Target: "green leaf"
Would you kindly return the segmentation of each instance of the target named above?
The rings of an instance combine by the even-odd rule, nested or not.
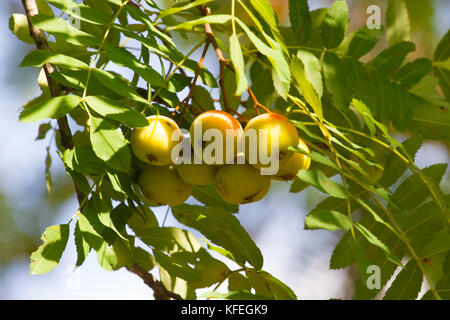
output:
[[[450,56],[450,30],[447,30],[446,34],[443,37],[438,44],[435,50],[434,55],[434,61],[442,61],[447,60]]]
[[[45,139],[46,135],[52,128],[51,123],[49,122],[47,123],[43,123],[39,126],[37,138],[36,136],[35,140],[41,140]]]
[[[230,56],[236,71],[236,80],[237,86],[236,90],[234,94],[235,96],[239,96],[248,88],[248,83],[245,74],[245,66],[241,48],[237,35],[234,33],[230,36],[229,40],[230,52]]]
[[[251,286],[249,283],[248,279],[243,275],[238,272],[233,272],[228,278],[228,290],[231,291],[240,290],[244,290],[250,292],[251,290]]]
[[[121,96],[129,98],[134,100],[140,102],[147,104],[147,100],[138,95],[135,90],[134,90],[123,80],[115,75],[111,73],[97,68],[93,68],[92,73],[103,85],[109,89],[114,91],[116,93],[120,94]]]
[[[273,298],[277,300],[297,300],[297,297],[293,291],[285,284],[267,272],[263,271],[254,271],[250,270],[246,271],[248,278],[249,282],[255,290],[255,294],[261,295]]]
[[[150,83],[154,86],[163,86],[164,82],[162,76],[156,71],[148,65],[142,63],[132,54],[124,48],[114,46],[107,43],[103,46],[105,47],[105,51],[109,58],[115,63],[120,66],[128,67],[137,73],[146,81]]]
[[[299,44],[303,44],[308,42],[312,34],[312,23],[307,0],[289,0],[289,14],[291,25],[292,30]]]
[[[305,75],[309,82],[311,83],[320,99],[323,93],[322,76],[321,74],[319,61],[315,55],[308,51],[302,50],[297,50],[297,57],[301,60],[305,70]]]
[[[172,208],[173,214],[176,219],[187,226],[194,228],[199,231],[210,240],[214,243],[222,247],[231,252],[236,262],[242,265],[247,261],[257,269],[261,269],[263,262],[263,258],[259,249],[235,216],[225,210],[217,208],[208,208],[183,204]]]
[[[328,230],[333,231],[340,229],[348,230],[350,228],[351,222],[347,216],[337,211],[331,210],[313,210],[306,216],[305,221],[305,227],[308,229],[324,229]]]
[[[431,72],[432,66],[432,62],[425,58],[420,58],[406,64],[399,70],[397,74],[397,78],[403,86],[408,88],[417,83],[425,76]]]
[[[98,175],[104,172],[106,167],[104,162],[97,157],[90,146],[79,146],[72,149],[65,149],[63,156],[63,160],[67,167],[74,171],[86,174],[91,174]]]
[[[353,98],[352,103],[355,108],[363,117],[364,121],[366,124],[369,130],[371,135],[374,136],[375,134],[376,129],[374,120],[370,110],[369,109],[362,101]]]
[[[341,109],[346,110],[350,104],[351,98],[350,90],[344,65],[342,60],[335,54],[331,52],[326,52],[324,56],[323,63],[323,68],[325,79],[325,83],[328,90],[331,93],[334,104]]]
[[[283,50],[278,46],[276,50],[268,46],[257,37],[240,19],[235,20],[238,22],[240,26],[245,32],[257,50],[268,58],[274,69],[285,92],[289,92],[291,74],[290,72],[289,65],[286,60],[284,56]]]
[[[305,67],[302,62],[298,57],[294,56],[291,61],[291,68],[292,74],[300,88],[302,94],[306,101],[310,104],[318,118],[322,121],[323,117],[322,104],[318,93],[307,77]]]
[[[416,175],[412,175],[401,184],[395,191],[392,196],[393,198],[401,208],[407,211],[415,208],[428,198],[430,191],[428,187],[422,180],[420,176]],[[446,171],[448,164],[437,164],[424,168],[422,171],[423,174],[433,180],[431,183],[438,184],[442,178]]]
[[[357,230],[363,235],[368,242],[375,246],[379,248],[385,253],[387,258],[391,261],[399,266],[402,266],[401,262],[399,258],[376,236],[368,229],[361,224],[359,223],[355,223],[354,225]]]
[[[34,44],[34,39],[30,36],[30,32],[27,17],[23,14],[15,13],[13,14],[12,14],[9,20],[9,29],[22,41],[23,41],[27,43]]]
[[[90,138],[94,152],[100,159],[104,160],[107,164],[113,168],[126,173],[130,168],[131,156],[130,150],[128,146],[128,142],[124,137],[120,129],[109,121],[91,116]]]
[[[90,34],[80,30],[72,26],[66,21],[60,18],[51,17],[40,14],[30,18],[32,24],[37,27],[37,28],[54,35],[74,45],[83,46],[94,46],[98,45],[98,41],[96,37]]]
[[[211,185],[207,186],[194,186],[193,189],[192,196],[204,204],[210,207],[215,207],[220,208],[232,213],[238,213],[239,209],[238,205],[228,203],[221,198],[216,189],[215,185]]]
[[[350,43],[347,51],[347,55],[348,55],[355,59],[358,59],[365,55],[369,53],[379,41],[383,34],[383,28],[377,29],[370,29],[366,26],[365,26],[357,31],[356,31]]]
[[[56,119],[63,117],[80,103],[81,99],[79,96],[71,95],[65,95],[52,98],[26,106],[24,110],[20,114],[18,119],[22,122],[33,122],[49,118]]]
[[[372,61],[373,66],[378,69],[384,71],[391,73],[395,72],[401,65],[405,59],[407,55],[415,50],[415,44],[411,42],[400,42],[386,49],[376,56]]]
[[[133,259],[136,264],[142,268],[147,272],[151,271],[156,265],[156,262],[153,256],[149,253],[143,249],[139,247],[137,247],[133,249]]]
[[[183,2],[187,4],[180,6],[178,4],[168,9],[164,10],[163,10],[159,13],[158,18],[162,18],[168,16],[170,16],[182,11],[188,10],[207,3],[211,2],[213,0],[195,0],[197,1],[189,2]]]
[[[108,271],[114,271],[120,268],[119,259],[116,253],[113,248],[103,241],[101,246],[97,251],[97,260],[100,266],[104,269]]]
[[[107,16],[91,7],[81,4],[77,4],[70,0],[48,0],[48,3],[65,12],[75,19],[77,19],[88,22],[93,24],[102,25],[106,25],[110,23],[110,21]]]
[[[198,107],[201,111],[201,109],[207,110],[211,110],[215,109],[214,104],[214,102],[208,90],[201,86],[195,86],[193,89],[193,105]]]
[[[407,168],[406,164],[395,154],[391,152],[387,158],[385,167],[383,175],[379,181],[378,181],[380,185],[387,188],[396,182],[403,174]],[[413,136],[402,143],[409,155],[413,160],[416,153],[421,146],[423,141],[420,136]],[[397,152],[401,149],[397,148]]]
[[[193,235],[189,231],[178,228],[172,227],[146,227],[148,228],[139,229],[137,235],[143,242],[161,251],[171,253],[179,251],[195,252],[200,251],[201,245]]]
[[[413,130],[423,135],[424,138],[436,140],[443,140],[450,141],[450,109],[442,106],[430,105],[425,104],[417,108],[413,108],[412,122]]]
[[[51,226],[46,229],[41,238],[43,244],[35,251],[31,254],[30,273],[32,275],[37,275],[46,273],[54,269],[58,264],[63,252],[64,252],[69,236],[69,224],[60,224],[62,225]]]
[[[168,25],[167,30],[174,30],[183,29],[190,30],[194,27],[198,25],[202,25],[206,23],[215,24],[222,24],[226,23],[231,20],[231,16],[227,14],[217,14],[215,15],[211,15],[181,23],[174,26],[169,26]]]
[[[77,221],[76,223],[74,235],[75,242],[77,254],[77,258],[76,265],[77,267],[81,266],[84,262],[91,249],[91,247],[88,243],[84,238],[81,231],[79,223],[81,222]]]
[[[262,18],[264,22],[268,24],[271,30],[278,32],[277,23],[277,18],[275,13],[270,2],[267,0],[249,0],[253,7],[259,14]]]
[[[327,11],[326,15],[322,23],[321,28],[321,32],[324,44],[326,48],[331,49],[338,47],[344,38],[348,25],[348,9],[347,5],[345,1],[335,1],[332,5]]]
[[[402,0],[389,0],[388,5],[386,11],[386,36],[389,46],[392,46],[400,42],[410,40],[410,24],[408,12],[405,2]]]
[[[84,99],[87,103],[94,111],[103,116],[117,121],[131,128],[140,127],[144,127],[148,125],[148,122],[144,115],[138,112],[133,110],[122,104],[104,97],[100,96],[88,96]]]
[[[322,171],[312,169],[308,170],[302,169],[297,175],[299,179],[313,186],[319,190],[332,196],[337,198],[344,199],[348,199],[349,196],[345,188],[325,176]]]
[[[412,300],[416,299],[421,287],[423,280],[423,275],[419,267],[414,259],[411,259],[405,267],[397,276],[392,284],[387,291],[383,299],[386,300]]]

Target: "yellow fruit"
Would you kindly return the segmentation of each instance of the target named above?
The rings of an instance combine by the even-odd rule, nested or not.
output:
[[[181,164],[176,166],[176,169],[181,179],[190,184],[204,186],[214,184],[217,171],[219,168],[218,166],[210,165],[203,163],[198,164],[194,163],[194,157],[192,157],[190,164],[186,163]]]
[[[263,198],[269,190],[271,181],[269,176],[265,176],[261,175],[259,170],[247,164],[229,164],[220,167],[216,175],[216,187],[219,194],[225,201],[234,204],[243,204],[257,201]]]
[[[287,161],[281,163],[278,171],[276,175],[270,177],[273,179],[285,181],[295,179],[298,172],[302,169],[308,170],[311,162],[311,158],[299,152],[295,152]],[[299,138],[299,142],[298,147],[309,154],[310,151],[307,145],[303,139]]]
[[[192,185],[185,182],[179,177],[174,166],[173,165],[167,166],[154,166],[148,165],[141,171],[138,183],[144,195],[150,200],[155,202],[159,205],[166,205],[174,206],[183,203],[188,199],[192,192]]]
[[[175,121],[165,116],[158,115],[155,115],[147,117],[149,124],[148,126],[134,129],[131,135],[131,147],[134,153],[141,161],[154,165],[163,166],[172,163],[171,154],[175,145],[177,145],[182,138],[181,132]],[[172,141],[173,136],[179,137],[178,141]]]
[[[208,164],[220,164],[229,163],[233,161],[237,154],[238,141],[242,138],[243,132],[241,125],[233,116],[223,111],[215,110],[211,110],[203,113],[198,116],[191,125],[190,130],[191,143],[196,156]],[[218,141],[216,136],[208,137],[204,136],[206,131],[206,134],[216,134],[220,136]],[[229,138],[227,146],[227,134]],[[209,129],[215,129],[214,131]]]
[[[299,137],[297,130],[294,125],[290,123],[288,119],[281,115],[274,113],[266,113],[251,119],[247,124],[244,130],[245,144],[245,157],[250,164],[257,168],[268,167],[267,161],[277,159],[281,162],[286,161],[293,155],[293,151],[287,149],[291,146],[297,145]],[[278,154],[272,155],[272,151],[275,143],[278,143]],[[278,139],[276,140],[272,139],[273,134],[278,134]]]

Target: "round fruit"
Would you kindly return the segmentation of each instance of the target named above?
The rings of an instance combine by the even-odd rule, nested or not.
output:
[[[296,177],[297,173],[302,169],[308,170],[311,162],[311,158],[299,152],[295,152],[287,161],[281,163],[278,171],[276,175],[270,177],[273,179],[285,181],[292,180]],[[298,147],[307,153],[311,152],[310,151],[307,145],[303,139],[299,138],[299,142]]]
[[[172,149],[181,141],[182,137],[181,131],[175,121],[165,116],[159,115],[148,116],[147,118],[149,125],[145,127],[134,129],[131,135],[131,147],[134,153],[141,161],[154,165],[162,166],[170,164],[172,161],[171,157]],[[173,142],[172,137],[177,137],[178,134],[179,140]]]
[[[192,185],[185,182],[179,177],[173,165],[167,166],[154,166],[148,165],[141,171],[138,183],[144,195],[150,200],[155,202],[159,205],[166,205],[174,206],[183,203],[188,199],[192,192]]]
[[[272,157],[277,157],[280,162],[286,161],[293,155],[293,151],[287,149],[291,146],[297,145],[299,137],[297,130],[294,125],[290,123],[288,119],[279,114],[273,113],[266,113],[251,119],[247,124],[244,130],[245,146],[245,156],[248,162],[257,168],[268,167],[270,163],[266,165],[267,159],[272,159]],[[278,155],[272,155],[273,143],[278,143]],[[278,134],[278,141],[272,138],[272,134]]]
[[[234,204],[243,204],[257,201],[263,198],[269,190],[271,181],[269,176],[265,176],[261,175],[259,170],[247,164],[229,164],[220,167],[216,175],[216,187],[219,194],[225,201]]]
[[[215,110],[211,110],[201,114],[195,119],[191,125],[190,130],[191,143],[194,150],[195,155],[208,164],[218,164],[231,163],[236,156],[238,151],[238,144],[243,135],[243,131],[239,121],[229,114],[223,111]]]
[[[190,184],[204,186],[214,184],[217,171],[219,168],[218,166],[210,165],[203,163],[194,163],[194,158],[193,156],[190,163],[183,163],[175,167],[181,179]]]

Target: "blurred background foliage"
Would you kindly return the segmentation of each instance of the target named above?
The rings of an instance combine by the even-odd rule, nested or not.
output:
[[[34,143],[33,139],[38,135],[37,127],[17,123],[18,109],[28,100],[32,99],[38,90],[35,80],[39,74],[31,68],[17,68],[20,61],[33,47],[17,40],[7,28],[7,20],[13,12],[23,12],[20,0],[2,0],[0,13],[3,23],[1,28],[2,60],[2,70],[0,76],[1,97],[7,97],[1,105],[0,138],[0,278],[5,275],[5,267],[17,261],[28,263],[29,254],[40,244],[40,237],[45,227],[51,224],[70,201],[74,199],[73,184],[65,172],[52,147],[54,161],[50,169],[52,185],[49,193],[46,192],[46,171],[45,166],[46,148],[51,142],[49,138]],[[405,0],[407,4],[412,26],[412,41],[416,44],[417,50],[409,56],[410,61],[419,57],[431,57],[436,44],[449,27],[450,15],[450,0]],[[253,214],[245,216],[245,209],[241,212],[246,228],[252,237],[257,241],[266,224],[271,224],[275,213],[286,211],[287,215],[296,214],[297,210],[284,210],[284,206],[294,208],[302,208],[303,214],[324,196],[309,188],[301,195],[290,195],[288,202],[269,196],[253,209]],[[368,15],[365,11],[369,5],[380,5],[383,25],[387,0],[347,0],[350,11],[350,33],[364,25]],[[280,25],[284,26],[288,25],[288,0],[270,0],[279,18]],[[296,263],[307,263],[318,247],[303,245],[296,255]],[[437,151],[446,153],[447,163],[450,156],[450,149],[448,145],[433,143],[428,149],[427,157],[433,157]],[[344,281],[341,290],[340,298],[350,298],[353,291],[353,281]],[[334,0],[310,0],[309,4],[311,10],[321,7],[329,7]],[[286,193],[288,189],[280,184],[272,183],[271,195]],[[332,248],[341,234],[337,234],[320,245]],[[383,39],[371,53],[372,56],[377,54],[387,45]],[[443,181],[443,190],[450,191],[450,181],[448,173]],[[350,268],[346,271],[348,279],[355,278],[358,270]],[[172,5],[173,0],[159,0],[163,7]],[[8,297],[7,293],[0,287],[0,297]],[[26,148],[30,148],[30,156],[26,157]],[[22,130],[27,130],[27,134],[19,134]],[[71,216],[73,212],[66,212],[65,216]],[[35,132],[32,140],[30,130]],[[229,0],[215,0],[219,2],[226,2]],[[225,9],[229,6],[219,6]]]

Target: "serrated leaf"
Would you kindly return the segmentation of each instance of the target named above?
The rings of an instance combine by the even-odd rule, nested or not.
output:
[[[421,287],[423,280],[423,276],[421,271],[415,260],[411,259],[405,267],[397,276],[387,291],[383,299],[386,300],[412,300],[416,299]]]
[[[131,128],[140,127],[144,127],[148,125],[148,121],[143,114],[133,110],[124,105],[120,103],[101,96],[87,96],[85,100],[89,106],[96,112],[104,117],[113,119]]]
[[[391,261],[399,266],[402,266],[400,259],[376,236],[369,230],[361,224],[359,223],[355,223],[354,225],[357,230],[363,235],[368,242],[375,246],[379,248],[385,253],[387,258]]]
[[[372,136],[375,134],[376,129],[374,120],[370,110],[369,109],[362,101],[353,98],[352,103],[355,108],[363,117],[364,121],[366,124]]]
[[[37,28],[61,38],[70,43],[74,45],[83,46],[95,46],[99,43],[96,37],[90,34],[80,30],[72,26],[66,21],[60,18],[51,17],[40,14],[30,18],[32,24],[37,27]]]
[[[379,180],[379,184],[387,188],[396,182],[403,174],[407,168],[406,164],[394,153],[389,153],[382,178]],[[419,149],[421,145],[423,140],[420,136],[414,136],[401,143],[407,151],[409,155],[413,160],[416,153]],[[396,149],[399,150],[399,148]]]
[[[134,100],[140,102],[147,104],[147,100],[138,95],[127,83],[120,78],[111,73],[97,68],[93,68],[92,73],[104,86],[123,96]]]
[[[245,69],[244,60],[240,44],[236,34],[234,32],[229,39],[230,55],[234,68],[235,68],[237,88],[234,94],[235,96],[239,96],[248,88],[248,83],[245,74]]]
[[[392,196],[393,198],[401,208],[407,211],[415,208],[428,198],[430,191],[428,187],[422,180],[420,176],[416,175],[412,175],[401,184],[394,192]],[[422,173],[426,176],[432,179],[431,183],[438,184],[442,178],[446,171],[448,164],[436,164],[422,169]]]
[[[289,92],[290,83],[291,75],[289,65],[285,59],[283,51],[279,45],[276,50],[268,46],[257,37],[241,20],[237,19],[237,22],[247,35],[257,50],[267,57],[272,65],[278,77],[285,92]]]
[[[130,169],[131,155],[127,140],[124,137],[120,129],[109,121],[91,116],[91,120],[90,137],[93,149],[95,153],[100,159],[104,160],[107,164],[113,168],[123,172],[126,172]]]
[[[345,70],[345,66],[342,60],[335,54],[331,52],[326,52],[324,56],[322,67],[324,72],[325,82],[327,89],[331,93],[333,101],[339,108],[344,110],[347,109],[351,100],[350,89],[348,83],[347,76]]]
[[[119,259],[116,253],[112,247],[108,245],[105,241],[103,241],[101,247],[97,250],[96,255],[97,253],[97,260],[100,266],[107,271],[114,271],[120,268],[121,267],[119,264]]]
[[[175,218],[187,226],[194,228],[199,231],[210,240],[214,243],[230,251],[235,259],[236,262],[242,265],[247,261],[254,266],[255,269],[260,269],[263,264],[263,258],[259,249],[240,223],[239,220],[230,213],[222,209],[216,208],[208,208],[183,204],[172,208],[173,213]]]
[[[20,67],[42,67],[45,63],[50,63],[59,67],[71,70],[87,70],[89,67],[85,62],[69,56],[45,50],[34,50],[29,53],[21,62]]]
[[[333,231],[340,229],[348,230],[350,228],[351,222],[348,217],[340,212],[332,210],[316,210],[318,209],[312,211],[306,216],[305,221],[305,228],[310,229],[324,229],[328,230]]]
[[[259,272],[251,271],[246,271],[247,275],[250,285],[255,289],[255,293],[260,295],[267,296],[273,298],[277,300],[297,300],[297,297],[293,291],[285,284],[267,272],[263,271],[257,271]]]
[[[373,59],[371,63],[372,63],[374,67],[380,70],[385,72],[392,73],[396,71],[401,65],[409,53],[415,51],[415,44],[411,42],[400,42],[384,50]]]
[[[322,77],[320,65],[318,58],[315,55],[308,51],[302,50],[297,50],[297,57],[301,60],[305,70],[305,75],[309,82],[311,83],[320,99],[322,96],[323,92]]]
[[[46,229],[41,238],[43,243],[36,251],[31,254],[30,273],[32,275],[37,275],[46,273],[54,269],[58,264],[63,252],[64,252],[69,236],[69,224],[60,224],[62,225],[51,226]]]
[[[326,48],[331,49],[338,47],[344,38],[348,25],[348,9],[347,5],[345,1],[335,1],[327,11],[326,15],[322,23],[321,28],[321,32],[324,44]]]
[[[399,70],[397,74],[397,78],[403,86],[408,88],[417,83],[426,75],[432,70],[432,62],[425,58],[420,58],[406,64]]]
[[[323,117],[322,104],[319,95],[314,87],[308,79],[306,75],[305,67],[302,62],[298,57],[294,56],[291,61],[291,68],[292,74],[294,78],[299,86],[302,94],[306,101],[310,104],[320,121],[322,121]]]
[[[161,18],[175,14],[182,11],[188,10],[207,3],[213,1],[211,0],[195,0],[197,1],[189,2],[185,2],[186,4],[179,6],[181,5],[176,5],[168,9],[164,10],[163,10],[159,13],[158,17]]]
[[[88,22],[93,24],[102,25],[106,25],[110,23],[110,21],[107,16],[106,16],[101,12],[91,7],[81,4],[77,4],[70,0],[48,0],[48,3],[65,12],[70,15],[73,19],[77,19]]]
[[[18,119],[22,122],[33,122],[49,118],[56,119],[63,117],[80,103],[81,97],[73,95],[65,95],[52,98],[26,106],[24,110],[20,114]]]
[[[410,41],[410,22],[407,8],[405,2],[402,0],[389,0],[388,5],[386,11],[386,36],[389,46],[392,46],[402,41]]]
[[[344,199],[348,199],[349,195],[345,188],[325,176],[322,171],[312,169],[307,170],[302,169],[297,175],[299,179],[313,186],[319,190],[332,196],[337,198]]]
[[[216,189],[215,185],[211,185],[207,186],[194,186],[193,189],[192,196],[204,204],[210,207],[215,207],[220,208],[232,213],[238,213],[239,209],[238,205],[228,203],[221,198]]]
[[[292,30],[294,35],[296,35],[297,41],[301,44],[308,42],[311,36],[312,32],[312,25],[311,18],[309,10],[308,1],[306,0],[289,0],[289,14],[291,25]]]
[[[370,29],[366,26],[365,26],[357,31],[356,31],[350,43],[347,51],[347,55],[348,55],[355,59],[358,59],[365,55],[369,53],[379,41],[383,34],[383,28],[377,29]]]
[[[226,23],[231,20],[231,16],[227,14],[218,14],[214,15],[211,15],[181,23],[177,25],[168,27],[167,29],[170,30],[174,30],[183,29],[190,30],[194,27],[198,25],[202,25],[206,23],[215,24],[222,24]]]
[[[86,174],[91,174],[98,175],[104,172],[106,167],[104,162],[97,157],[90,146],[81,146],[71,149],[65,149],[63,156],[63,160],[67,167],[74,171]]]

